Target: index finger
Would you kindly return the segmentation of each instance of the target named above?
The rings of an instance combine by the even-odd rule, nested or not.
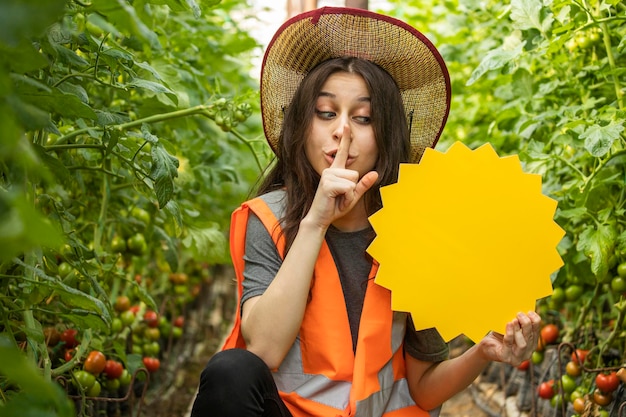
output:
[[[338,149],[332,164],[331,163],[331,167],[336,168],[345,168],[346,164],[349,154],[349,149],[351,141],[351,134],[349,126],[346,124],[343,129],[342,137],[340,139]]]

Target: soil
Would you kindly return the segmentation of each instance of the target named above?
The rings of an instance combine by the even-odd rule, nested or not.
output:
[[[150,385],[158,387],[149,389],[143,402],[137,404],[133,416],[166,417],[188,417],[197,387],[199,376],[207,361],[220,347],[229,329],[230,318],[234,312],[233,295],[234,285],[230,270],[225,269],[217,272],[213,283],[199,298],[205,300],[187,319],[187,328],[183,340],[168,356],[172,358],[155,376],[156,380]],[[452,398],[442,406],[440,417],[491,417],[474,402],[471,386]],[[464,349],[463,345],[453,341],[451,355],[459,354]]]

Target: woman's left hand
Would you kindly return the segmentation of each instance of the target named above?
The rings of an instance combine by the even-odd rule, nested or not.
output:
[[[508,323],[504,335],[498,333],[492,332],[481,341],[483,352],[489,360],[507,363],[517,367],[523,360],[528,360],[537,347],[540,335],[540,329],[541,317],[536,313],[531,311],[528,314],[518,313],[516,318]]]

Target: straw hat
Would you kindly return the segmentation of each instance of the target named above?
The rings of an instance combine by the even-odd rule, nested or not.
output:
[[[418,162],[425,149],[435,145],[441,134],[449,113],[451,89],[448,71],[442,58],[432,43],[421,32],[399,20],[362,9],[324,7],[292,17],[280,27],[267,47],[261,71],[261,84],[260,93],[263,124],[266,137],[272,149],[276,151],[283,120],[283,110],[288,107],[300,83],[310,70],[320,63],[332,58],[351,56],[366,59],[382,67],[393,77],[400,89],[411,132],[411,162]]]

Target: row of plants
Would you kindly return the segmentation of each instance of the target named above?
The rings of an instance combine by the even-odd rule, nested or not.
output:
[[[1,415],[72,416],[128,412],[131,397],[142,397],[146,390],[165,380],[159,376],[173,359],[176,346],[186,335],[186,319],[212,281],[213,265],[228,263],[226,232],[231,211],[244,198],[268,155],[256,116],[258,83],[250,74],[251,57],[258,53],[258,45],[239,24],[253,17],[246,1],[112,0],[48,0],[10,0],[0,5],[0,194],[0,404]]]
[[[626,364],[626,216],[626,137],[624,131],[626,118],[624,90],[626,86],[626,4],[617,0],[520,0],[483,2],[452,0],[444,2],[393,2],[397,16],[407,19],[442,47],[441,51],[449,67],[453,84],[453,104],[441,147],[459,139],[474,147],[490,141],[501,155],[518,153],[526,171],[541,174],[545,194],[559,201],[555,220],[567,232],[558,249],[566,265],[552,276],[554,291],[551,297],[538,301],[538,308],[544,320],[543,332],[552,351],[562,345],[560,359],[542,365],[553,370],[542,373],[535,394],[539,401],[549,398],[554,409],[566,409],[567,416],[606,415],[609,410],[617,410],[623,401],[623,368]],[[586,362],[576,367],[567,359],[572,352],[588,352]],[[540,364],[546,351],[540,345],[532,360]]]

